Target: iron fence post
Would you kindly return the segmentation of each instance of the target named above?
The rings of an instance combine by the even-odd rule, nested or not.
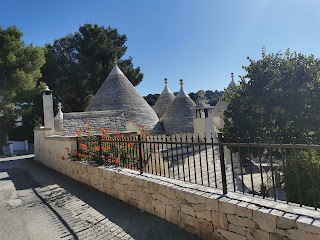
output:
[[[140,172],[141,176],[143,174],[142,163],[142,147],[141,140],[141,136],[142,135],[138,134],[138,140],[139,156],[139,160]]]
[[[103,165],[102,154],[102,135],[100,136],[98,136],[99,150],[99,161],[101,165]]]
[[[226,175],[226,171],[224,157],[224,152],[222,142],[222,133],[218,133],[218,138],[219,150],[220,160],[221,172],[222,180],[223,194],[227,194],[227,188]]]
[[[79,138],[81,137],[76,137],[76,152],[77,156],[76,156],[78,160],[79,161],[80,161],[79,152],[79,140],[80,142]]]

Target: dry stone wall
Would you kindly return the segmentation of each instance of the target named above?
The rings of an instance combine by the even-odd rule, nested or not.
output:
[[[251,239],[282,240],[287,239],[296,240],[301,239],[320,240],[320,212],[313,209],[264,199],[236,193],[229,193],[224,196],[220,190],[208,187],[166,178],[145,173],[140,176],[138,172],[126,169],[97,167],[82,163],[57,159],[59,148],[63,153],[62,143],[68,141],[47,137],[43,134],[37,133],[38,137],[42,136],[45,140],[40,144],[46,150],[46,146],[54,146],[54,154],[48,155],[40,154],[41,150],[37,149],[36,156],[37,160],[72,178],[128,203],[144,211],[151,213],[183,228],[190,232],[195,234],[204,239],[233,240]],[[60,141],[54,145],[53,141]],[[49,145],[44,144],[49,141]],[[68,145],[72,147],[73,143]]]
[[[101,167],[98,168],[81,163],[73,162],[68,162],[68,168],[67,175],[77,180],[93,187],[107,194],[122,200],[145,211],[160,217],[193,233],[204,239],[266,239],[275,240],[290,239],[294,240],[301,239],[320,240],[320,212],[309,209],[305,209],[298,207],[293,207],[286,204],[234,194],[223,195],[217,190],[185,183],[148,174],[140,175],[136,171],[109,168],[105,169]]]

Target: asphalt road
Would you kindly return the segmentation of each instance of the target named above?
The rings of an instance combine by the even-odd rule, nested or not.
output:
[[[160,239],[185,240],[198,239],[197,237],[164,220],[136,208],[119,200],[104,194],[92,188],[73,180],[34,161],[32,155],[19,157],[0,158],[0,240],[24,240],[77,239],[121,239],[154,240]]]

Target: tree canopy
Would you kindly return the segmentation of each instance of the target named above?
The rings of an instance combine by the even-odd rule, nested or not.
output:
[[[219,100],[222,96],[224,92],[225,91],[221,91],[215,90],[214,92],[210,90],[207,90],[205,94],[206,98],[207,96],[207,101],[211,106],[215,106]],[[154,106],[160,95],[161,94],[148,94],[148,95],[143,98],[148,102],[148,103],[150,106]],[[190,91],[189,96],[195,103],[197,100],[197,94],[193,92],[191,92]],[[178,93],[179,92],[174,92],[174,95],[177,95]]]
[[[307,56],[299,53],[289,51],[289,49],[284,53],[268,54],[262,49],[262,59],[256,60],[248,58],[250,65],[244,68],[247,73],[241,79],[241,83],[226,95],[226,100],[229,104],[224,115],[225,125],[223,130],[225,135],[248,136],[253,137],[258,136],[262,137],[268,135],[275,137],[280,137],[290,138],[294,136],[302,139],[306,133],[313,134],[319,132],[320,124],[320,110],[319,106],[320,102],[320,60],[311,55]]]
[[[106,28],[102,26],[88,24],[79,27],[79,31],[59,39],[56,39],[53,44],[46,44],[45,49],[46,63],[42,69],[43,75],[42,81],[45,81],[54,92],[55,98],[63,104],[65,112],[74,111],[83,111],[86,107],[91,98],[92,98],[108,75],[114,65],[114,60],[122,58],[126,52],[127,48],[124,44],[127,40],[126,36],[119,34],[117,30],[110,27]],[[140,67],[134,68],[131,56],[127,59],[119,60],[118,65],[134,86],[138,85],[143,79],[143,75],[140,71]]]
[[[0,136],[4,136],[15,127],[15,119],[19,116],[25,116],[29,114],[34,104],[34,97],[45,85],[38,80],[42,75],[40,69],[45,62],[44,53],[43,49],[40,47],[35,47],[31,44],[26,46],[22,40],[23,33],[14,26],[6,28],[0,27],[0,114]]]
[[[306,136],[310,137],[313,142],[317,137],[319,140],[320,120],[320,60],[313,55],[306,55],[294,52],[288,50],[284,53],[266,53],[265,49],[262,50],[262,58],[258,60],[253,60],[248,57],[249,65],[244,68],[247,73],[241,79],[240,85],[227,92],[224,98],[229,104],[224,114],[224,119],[225,123],[223,131],[225,136],[238,137],[250,137],[251,139],[255,137],[260,137],[265,140],[268,136],[271,142],[278,142],[279,137],[283,138],[282,143],[290,143],[293,137],[297,138],[296,143],[306,143]],[[315,201],[319,203],[319,190],[317,185],[313,186],[312,177],[315,183],[319,182],[320,167],[319,156],[319,151],[313,150],[309,152],[306,150],[299,150],[285,149],[283,155],[285,162],[283,167],[285,183],[285,190],[289,201],[298,203],[301,199],[302,204],[313,206]],[[267,154],[280,154],[276,148]],[[297,185],[300,184],[301,193],[299,197]],[[301,179],[297,182],[297,175]],[[313,168],[313,173],[309,170]],[[258,154],[256,151],[252,154]]]

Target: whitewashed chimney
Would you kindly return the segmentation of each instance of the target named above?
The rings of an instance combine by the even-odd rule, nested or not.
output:
[[[43,104],[44,122],[44,127],[46,128],[50,128],[53,132],[54,130],[54,119],[53,104],[52,89],[51,91],[47,85],[46,87],[42,92]]]
[[[195,134],[199,134],[199,137],[204,140],[205,137],[207,141],[211,142],[211,137],[213,137],[215,143],[216,139],[216,136],[217,130],[213,123],[213,118],[211,114],[213,107],[206,103],[205,91],[201,90],[196,94],[198,95],[197,104],[195,108],[195,112],[196,112],[194,120],[194,132]]]

